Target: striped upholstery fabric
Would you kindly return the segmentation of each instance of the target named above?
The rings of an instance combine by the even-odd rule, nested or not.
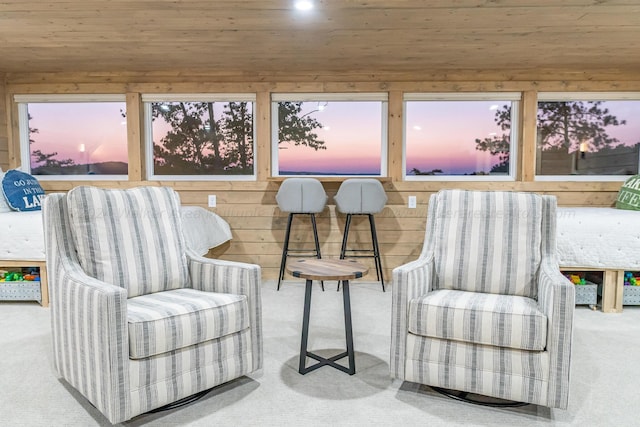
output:
[[[560,272],[556,258],[556,197],[517,193],[444,190],[430,198],[424,244],[419,258],[393,270],[394,278],[391,326],[390,372],[392,377],[407,381],[562,409],[568,407],[575,288]]]
[[[253,364],[254,369],[260,369],[263,365],[263,348],[261,290],[261,270],[259,266],[255,265],[224,260],[218,260],[201,257],[192,252],[188,253],[190,275],[192,279],[193,289],[209,292],[216,292],[246,295],[249,309],[249,321],[251,325],[251,340]]]
[[[260,282],[261,270],[257,265],[203,258],[189,252],[182,253],[186,263],[187,275],[192,274],[192,289],[170,290],[161,294],[176,293],[172,299],[172,312],[180,312],[180,308],[174,307],[179,294],[188,295],[183,303],[192,309],[207,304],[218,307],[220,317],[212,319],[208,310],[192,315],[197,318],[207,311],[208,324],[225,335],[181,348],[140,359],[131,359],[128,319],[130,306],[135,304],[138,317],[145,304],[129,303],[143,298],[128,298],[127,289],[98,279],[87,274],[81,265],[75,243],[78,231],[72,228],[67,194],[51,194],[44,200],[43,211],[47,263],[51,301],[51,316],[53,351],[53,364],[57,374],[78,391],[114,425],[151,410],[250,373],[262,368],[263,355]],[[182,333],[191,337],[195,327],[182,319]],[[214,294],[203,298],[206,302],[192,297],[199,292]],[[219,324],[224,315],[234,326]],[[231,294],[235,296],[223,295],[218,300],[214,293]],[[223,304],[238,299],[242,308],[237,303]],[[222,307],[230,304],[234,309]],[[199,338],[200,330],[194,335]]]
[[[501,347],[479,345],[456,341],[431,338],[409,334],[407,338],[407,354],[405,380],[434,386],[480,394],[499,398],[548,406],[549,401],[548,397],[550,368],[550,353],[518,350]]]
[[[251,333],[246,329],[240,332],[174,351],[143,359],[129,360],[129,374],[131,414],[141,414],[191,395],[199,391],[206,390],[252,372],[259,368],[253,365]]]
[[[528,193],[492,192],[452,190],[437,194],[437,203],[435,239],[435,258],[436,288],[525,296],[535,298],[537,287],[535,283],[541,254],[540,250],[542,230],[542,202],[540,196]]]
[[[547,317],[538,309],[536,300],[525,297],[490,294],[451,290],[437,290],[411,300],[409,304],[409,332],[417,335],[465,342],[524,350],[543,351],[546,346]]]
[[[249,328],[248,308],[246,296],[240,295],[205,292],[192,289],[178,289],[130,298],[127,303],[127,313],[129,337],[130,358],[139,359],[175,350],[217,338]]]
[[[72,189],[68,194],[69,216],[80,263],[87,274],[99,280],[125,288],[131,297],[188,286],[189,280],[185,251],[185,245],[181,229],[181,219],[178,194],[168,187],[142,187],[124,190],[113,190],[82,186]]]

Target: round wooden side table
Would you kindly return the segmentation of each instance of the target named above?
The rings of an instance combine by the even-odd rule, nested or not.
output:
[[[300,259],[287,265],[287,271],[295,277],[306,279],[304,308],[299,369],[300,374],[305,374],[323,366],[328,365],[351,375],[355,374],[355,355],[353,341],[351,312],[349,288],[349,280],[363,277],[369,269],[353,260],[340,259]],[[342,281],[346,344],[347,350],[328,359],[307,351],[308,334],[311,300],[312,284],[313,280],[337,280]],[[339,365],[336,361],[348,356],[348,366]],[[317,360],[317,363],[307,367],[306,362],[307,357]]]

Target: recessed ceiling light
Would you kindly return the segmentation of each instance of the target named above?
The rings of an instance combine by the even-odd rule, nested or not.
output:
[[[294,5],[297,10],[305,10],[303,11],[309,10],[313,8],[313,4],[312,1],[308,0],[298,0],[296,1],[295,1]]]

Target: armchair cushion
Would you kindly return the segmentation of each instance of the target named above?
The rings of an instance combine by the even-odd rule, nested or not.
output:
[[[540,196],[530,193],[490,192],[452,190],[439,192],[436,196],[437,209],[435,213],[435,287],[467,291],[525,296],[535,298],[537,290],[536,278],[541,258],[542,224],[542,204]]]
[[[409,333],[434,338],[446,339],[484,345],[513,348],[513,349],[543,351],[546,345],[547,335],[547,317],[538,309],[536,300],[525,297],[450,290],[445,289],[431,292],[411,300],[409,304]]]
[[[192,289],[177,289],[130,298],[127,303],[127,315],[129,335],[129,356],[133,359],[140,359],[190,346],[244,330],[249,328],[249,312],[246,295],[241,295],[205,292]]]
[[[181,229],[181,217],[178,194],[168,187],[141,187],[124,190],[80,186],[69,191],[67,197],[70,223],[79,262],[86,274],[99,280],[127,289],[129,298],[150,293],[188,287],[189,281],[185,244]]]

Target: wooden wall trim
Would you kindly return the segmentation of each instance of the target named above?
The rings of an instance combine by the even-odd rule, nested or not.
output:
[[[5,75],[6,74],[0,73],[0,167],[3,171],[9,168],[8,140],[9,140],[8,133],[8,123],[10,119],[10,115],[7,106],[10,105],[9,96],[6,90]]]
[[[128,151],[128,177],[130,181],[141,181],[146,178],[145,167],[145,134],[143,130],[144,124],[142,102],[140,93],[126,93],[126,111],[127,129]]]
[[[272,150],[271,143],[271,102],[270,93],[265,91],[257,92],[256,99],[256,110],[258,113],[256,117],[255,124],[256,128],[255,132],[256,138],[256,153],[254,153],[254,167],[256,167],[257,181],[266,181],[271,175],[271,154]]]
[[[180,71],[154,71],[138,72],[126,71],[92,72],[6,73],[6,79],[8,84],[23,84],[30,85],[34,83],[44,84],[59,83],[75,84],[81,82],[123,84],[129,83],[186,82],[221,82],[230,83],[255,82],[264,83],[329,82],[461,82],[467,81],[484,82],[502,82],[513,81],[542,83],[547,82],[585,82],[608,81],[623,82],[640,80],[637,70],[616,68],[580,70],[571,69],[547,68],[500,70],[481,69],[457,70],[423,70],[396,72],[391,71],[383,72],[344,71],[338,72],[321,72],[317,73],[284,71],[278,72],[253,72],[226,70],[221,71],[186,68]]]
[[[393,181],[401,181],[403,177],[403,129],[404,125],[403,110],[403,93],[399,91],[390,91],[388,99],[388,126],[387,149],[387,173],[389,178]]]
[[[535,158],[536,154],[537,122],[537,92],[533,91],[524,91],[521,104],[521,134],[518,166],[519,176],[518,180],[529,182],[535,180]]]
[[[196,82],[190,81],[154,83],[114,83],[110,82],[90,83],[80,81],[75,83],[8,83],[7,90],[13,94],[31,94],[48,93],[75,94],[94,93],[105,94],[135,92],[144,93],[235,93],[239,92],[256,93],[262,92],[285,93],[316,93],[387,92],[399,91],[404,92],[508,92],[519,91],[565,91],[569,92],[610,91],[640,91],[640,75],[637,80],[623,81],[484,81],[439,81],[377,82],[373,81],[345,82],[334,81],[324,82],[285,82],[271,83],[249,82]]]

